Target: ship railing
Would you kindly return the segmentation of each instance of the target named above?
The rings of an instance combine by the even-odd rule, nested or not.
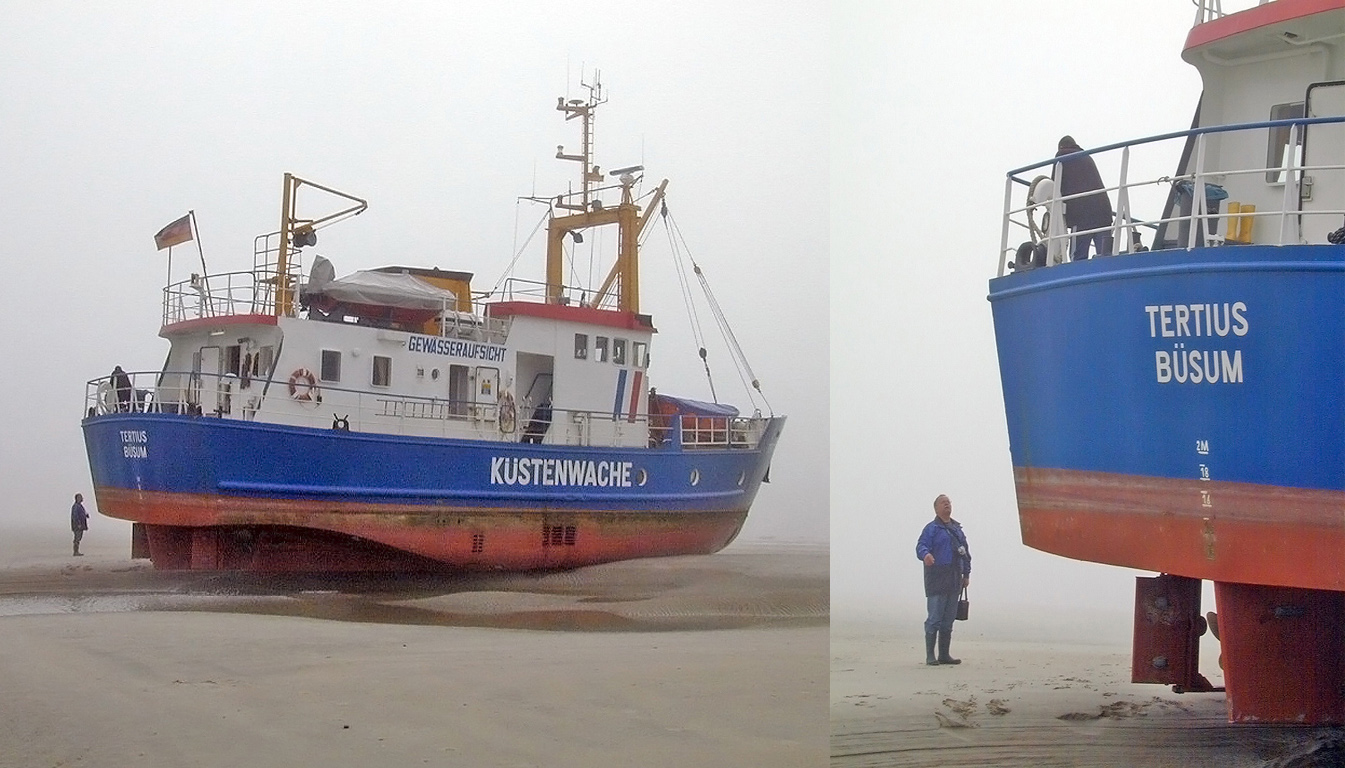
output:
[[[310,388],[300,381],[292,389],[289,381],[187,371],[133,371],[120,378],[114,374],[89,381],[86,386],[85,415],[89,417],[121,413],[155,413],[178,414],[377,433],[601,447],[631,446],[692,450],[715,448],[752,449],[758,447],[769,419],[753,417],[677,417],[618,414],[612,412],[553,408],[548,421],[532,407],[518,408],[500,429],[500,403],[411,396],[391,396],[387,393],[343,388],[322,383]]]
[[[114,374],[86,382],[85,415],[89,417],[113,413],[148,412],[163,412],[162,404],[158,395],[158,384],[159,372],[125,372],[124,379]]]
[[[502,301],[531,301],[541,303],[548,301],[548,283],[518,278],[510,278],[505,281],[500,293]],[[616,309],[617,301],[614,292],[609,291],[595,306],[593,298],[597,291],[580,286],[562,285],[560,289],[560,304],[605,309]]]
[[[767,424],[767,419],[748,417],[714,417],[683,415],[679,417],[672,417],[672,423],[678,432],[680,445],[685,449],[724,448],[755,448],[759,443]]]
[[[163,324],[168,325],[193,319],[261,313],[271,313],[273,305],[259,288],[261,282],[255,272],[234,272],[208,275],[193,274],[189,279],[168,285],[163,292]]]
[[[498,318],[467,312],[446,309],[440,315],[438,324],[440,336],[501,344],[507,339],[512,318]]]
[[[1199,26],[1200,24],[1222,18],[1225,14],[1222,8],[1222,0],[1192,0],[1197,8],[1195,19],[1193,26]],[[1265,0],[1260,0],[1263,4]]]
[[[1091,190],[1067,196],[1053,195],[1053,187],[1042,182],[1062,177],[1062,163],[1076,155],[1054,158],[1010,171],[1006,176],[998,276],[1009,270],[1059,265],[1070,259],[1072,239],[1109,231],[1115,256],[1135,252],[1246,244],[1287,245],[1324,241],[1345,219],[1345,164],[1334,162],[1304,162],[1305,136],[1310,125],[1345,124],[1345,115],[1243,123],[1172,132],[1077,152],[1095,159],[1104,178],[1117,178],[1117,183],[1101,189],[1115,205],[1112,224],[1067,232],[1063,217],[1067,203],[1099,192]],[[1216,161],[1223,154],[1254,157],[1264,153],[1274,157],[1278,151],[1280,162],[1241,167]],[[1339,156],[1344,132],[1330,135]],[[1137,210],[1162,211],[1158,217],[1138,217]],[[1175,166],[1189,169],[1181,175],[1161,172]],[[1015,234],[1029,238],[1015,246]],[[1152,247],[1142,245],[1147,234]]]

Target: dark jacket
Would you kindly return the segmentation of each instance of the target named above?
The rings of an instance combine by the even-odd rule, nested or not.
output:
[[[88,529],[88,515],[82,503],[77,501],[73,505],[71,511],[71,525],[72,531],[84,531]]]
[[[1100,191],[1095,194],[1066,201],[1064,218],[1067,227],[1078,229],[1092,229],[1112,225],[1113,211],[1108,193]],[[1099,171],[1092,157],[1088,155],[1080,155],[1061,162],[1062,177],[1057,184],[1057,196],[1063,197],[1104,188]],[[1056,158],[1082,151],[1077,145],[1063,145],[1059,149]]]
[[[924,566],[926,596],[947,595],[960,592],[963,578],[968,578],[971,572],[971,558],[966,538],[958,522],[951,519],[946,525],[936,517],[923,529],[916,547],[916,557],[923,561],[926,554],[934,554],[935,562],[934,566]]]

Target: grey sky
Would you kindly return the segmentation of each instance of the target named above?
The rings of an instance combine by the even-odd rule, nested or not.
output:
[[[1199,75],[1178,58],[1196,9],[1184,0],[1085,3],[1053,0],[1028,3],[833,3],[832,196],[832,615],[918,622],[924,617],[920,565],[914,555],[914,543],[938,493],[949,494],[974,551],[973,605],[1040,605],[1061,615],[1083,606],[1130,612],[1134,571],[1052,557],[1023,546],[1019,532],[987,284],[996,271],[1005,171],[1051,157],[1062,134],[1072,134],[1085,148],[1189,127],[1200,92]]]
[[[72,492],[90,489],[79,422],[85,382],[120,364],[130,370],[159,368],[168,345],[156,336],[166,260],[151,244],[157,229],[194,208],[212,272],[249,269],[254,236],[277,229],[281,176],[287,171],[370,200],[365,215],[323,233],[318,249],[341,273],[393,263],[474,271],[478,290],[492,286],[542,211],[517,196],[553,193],[573,178],[570,165],[553,160],[556,145],[579,146],[578,128],[554,110],[557,95],[580,96],[578,78],[598,67],[610,100],[597,119],[597,159],[605,168],[644,163],[648,184],[669,177],[668,207],[709,279],[776,412],[791,417],[772,469],[743,534],[747,538],[824,541],[828,536],[827,222],[828,116],[824,108],[828,67],[827,7],[819,1],[713,3],[282,3],[10,3],[0,33],[0,169],[0,253],[7,273],[0,290],[5,332],[0,337],[8,372],[0,386],[6,435],[0,443],[0,523],[47,518],[61,526]],[[655,231],[644,255],[644,306],[657,325],[652,382],[663,392],[709,399],[663,236]],[[748,404],[727,354],[710,349],[720,399]],[[542,257],[536,247],[520,261],[519,276],[541,277]],[[195,250],[175,249],[175,278],[185,277]]]

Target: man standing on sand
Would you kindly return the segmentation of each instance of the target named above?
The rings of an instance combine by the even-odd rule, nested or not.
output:
[[[88,515],[82,503],[83,499],[82,494],[76,493],[74,497],[74,503],[71,509],[71,526],[73,534],[73,556],[83,556],[78,549],[84,533],[88,528]]]
[[[924,578],[928,615],[924,625],[928,665],[960,664],[960,660],[950,656],[949,649],[961,589],[969,585],[971,562],[967,541],[959,523],[951,518],[952,505],[947,495],[939,495],[934,502],[935,518],[923,528],[916,547],[916,556],[924,562]],[[934,655],[937,640],[938,656]]]

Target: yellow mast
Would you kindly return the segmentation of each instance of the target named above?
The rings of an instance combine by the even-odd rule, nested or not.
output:
[[[292,300],[289,271],[289,251],[294,221],[295,192],[297,185],[296,177],[285,172],[282,199],[282,214],[275,280],[276,288],[275,316],[292,316]]]
[[[275,276],[276,296],[274,311],[276,316],[292,316],[294,312],[294,287],[298,278],[289,274],[291,251],[316,243],[316,230],[319,225],[352,215],[357,215],[367,209],[367,201],[286,173],[284,177],[284,187],[282,195],[282,214]],[[316,219],[297,219],[297,191],[303,184],[353,202],[352,206]]]
[[[650,214],[640,217],[640,207],[634,203],[633,188],[636,181],[635,173],[643,169],[638,166],[613,171],[610,175],[618,177],[621,191],[621,203],[614,208],[605,207],[596,194],[596,184],[604,180],[600,168],[592,164],[595,107],[604,102],[599,81],[589,87],[588,101],[558,99],[557,110],[565,113],[567,121],[578,117],[582,122],[582,144],[580,154],[566,154],[563,145],[557,147],[557,158],[581,163],[581,188],[579,194],[558,195],[554,201],[555,208],[576,213],[553,217],[548,226],[546,287],[546,302],[553,304],[565,304],[563,251],[564,237],[597,226],[616,224],[618,228],[618,255],[611,271],[592,299],[592,306],[600,305],[615,283],[618,310],[639,313],[639,273],[638,244],[639,236],[649,222]],[[648,208],[651,213],[661,200],[668,182],[665,178],[656,191]]]

